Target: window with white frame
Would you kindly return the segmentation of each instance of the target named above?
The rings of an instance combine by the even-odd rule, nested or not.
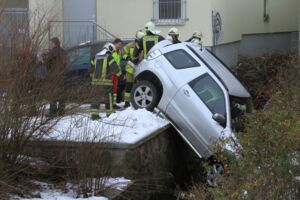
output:
[[[183,24],[187,21],[186,16],[186,0],[154,0],[154,20],[153,18],[154,23],[164,25],[173,25],[171,24],[178,25]]]

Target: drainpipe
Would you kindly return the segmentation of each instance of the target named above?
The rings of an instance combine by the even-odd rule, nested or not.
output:
[[[264,14],[263,19],[264,17],[264,22],[269,22],[269,14],[267,14],[267,0],[264,0]]]
[[[217,52],[215,52],[216,40],[215,32],[214,21],[214,12],[213,10],[211,15],[212,17],[211,22],[212,20],[212,43],[213,41],[212,46],[212,52],[215,53]]]

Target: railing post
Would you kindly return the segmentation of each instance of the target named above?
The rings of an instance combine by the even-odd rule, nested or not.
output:
[[[50,50],[50,45],[51,35],[50,31],[51,33],[51,21],[49,21],[48,26],[48,47]]]

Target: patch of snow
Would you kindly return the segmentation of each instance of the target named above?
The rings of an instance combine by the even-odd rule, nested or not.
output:
[[[168,125],[168,121],[145,109],[140,109],[136,110],[132,108],[128,108],[125,110],[116,112],[107,117],[100,120],[91,120],[89,114],[79,114],[71,116],[67,116],[61,119],[50,134],[45,137],[45,139],[58,140],[95,142],[99,141],[110,142],[116,142],[128,144],[133,144],[152,134],[154,132]]]
[[[73,185],[69,183],[66,185],[67,191],[68,192],[66,192],[61,189],[57,189],[54,185],[50,184],[44,182],[34,181],[35,184],[40,186],[40,190],[42,191],[36,191],[35,194],[40,197],[32,198],[23,198],[16,196],[12,196],[12,199],[19,200],[30,200],[28,199],[37,200],[88,200],[108,200],[108,198],[104,197],[93,196],[86,198],[79,197],[79,199],[76,193],[76,186]],[[105,188],[108,188],[117,190],[122,191],[126,189],[128,185],[131,181],[123,177],[119,177],[121,178],[108,178],[105,183]]]
[[[130,180],[123,177],[118,177],[120,178],[110,178],[106,181],[105,186],[106,188],[110,188],[115,189],[120,191],[124,191],[128,186],[131,181]]]
[[[20,154],[17,158],[18,162],[28,162],[29,165],[34,166],[44,165],[48,165],[49,164],[39,158],[33,157],[32,157],[25,155]]]

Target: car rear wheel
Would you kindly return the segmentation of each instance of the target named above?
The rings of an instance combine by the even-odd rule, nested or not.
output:
[[[131,102],[133,106],[135,109],[144,108],[152,112],[157,105],[158,101],[158,95],[157,90],[153,84],[151,82],[147,81],[139,81],[133,86],[131,94]]]
[[[223,165],[219,163],[215,163],[215,164],[210,165],[208,170],[207,173],[207,182],[208,186],[213,187],[218,187],[218,179],[223,173],[224,175],[224,170]]]

